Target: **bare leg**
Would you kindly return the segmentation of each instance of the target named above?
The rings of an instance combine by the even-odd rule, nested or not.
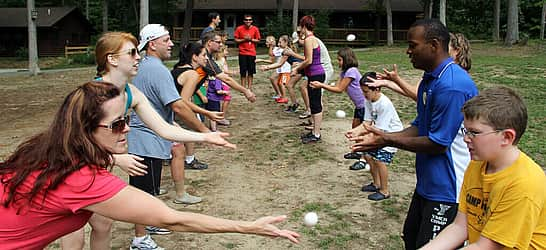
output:
[[[253,80],[253,76],[254,75],[250,74],[247,76],[248,86],[249,86],[248,89],[252,89]]]
[[[381,180],[379,176],[379,173],[376,162],[371,156],[365,155],[364,157],[370,166],[370,172],[372,176],[374,186],[378,188],[381,187]]]
[[[103,216],[98,214],[94,213],[89,220],[89,222],[92,228],[90,238],[90,249],[92,250],[111,249],[111,232],[113,221],[112,219]]]
[[[171,176],[174,182],[176,195],[175,198],[181,199],[184,194],[184,183],[185,173],[184,169],[185,153],[185,149],[184,144],[177,144],[172,146],[171,153],[172,153],[171,168]]]
[[[387,167],[385,163],[380,161],[374,161],[376,166],[377,166],[377,170],[381,185],[380,186],[380,192],[385,195],[389,195],[388,180],[388,172]]]
[[[278,75],[275,71],[269,76],[268,80],[269,79],[275,92],[275,95],[279,96],[280,94],[280,92],[277,83]]]
[[[318,113],[311,116],[313,121],[313,133],[316,135],[320,135],[320,130],[322,119],[322,112]]]
[[[308,81],[306,80],[305,82],[304,80],[300,86],[300,89],[302,97],[303,98],[306,110],[306,111],[310,112],[310,108],[309,97],[307,90]]]
[[[61,249],[66,250],[79,250],[84,248],[85,240],[85,234],[84,230],[85,226],[84,226],[78,230],[64,236],[60,239],[60,243]]]
[[[298,75],[291,77],[287,84],[288,91],[292,104],[294,104],[298,103],[297,100],[294,88],[295,84],[303,77],[299,74]]]

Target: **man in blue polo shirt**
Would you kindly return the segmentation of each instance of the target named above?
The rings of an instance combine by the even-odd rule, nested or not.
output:
[[[408,47],[407,52],[414,67],[425,71],[418,89],[417,108],[417,116],[409,128],[397,133],[385,133],[367,125],[351,131],[346,135],[357,144],[353,145],[353,151],[361,151],[388,146],[392,146],[411,151],[416,153],[416,166],[417,184],[404,225],[403,234],[406,249],[416,249],[422,246],[437,235],[440,231],[452,222],[457,213],[457,180],[453,160],[452,145],[460,129],[463,118],[461,111],[463,104],[478,93],[476,86],[465,70],[452,61],[448,53],[449,33],[446,27],[437,20],[426,19],[416,21],[410,28],[408,32]]]

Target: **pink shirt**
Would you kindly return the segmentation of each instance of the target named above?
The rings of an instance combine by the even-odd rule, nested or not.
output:
[[[17,208],[12,202],[9,207],[0,206],[0,249],[43,249],[50,243],[60,237],[81,228],[88,220],[93,212],[81,209],[90,205],[108,200],[128,185],[118,177],[113,175],[105,169],[99,168],[93,178],[93,171],[88,165],[69,175],[55,190],[50,190],[45,199],[39,194],[32,202],[32,207],[24,206],[19,213]],[[39,172],[36,171],[30,175],[24,183],[19,187],[25,192],[31,189]],[[0,183],[0,200],[4,200],[8,194],[4,192],[5,186]]]

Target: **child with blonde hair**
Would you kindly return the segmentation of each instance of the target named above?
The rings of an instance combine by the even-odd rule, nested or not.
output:
[[[219,51],[214,54],[214,59],[217,64],[224,72],[230,76],[234,76],[238,72],[229,70],[229,67],[227,61],[227,57],[229,53],[228,46],[224,44],[219,50]],[[229,126],[231,121],[227,120],[226,115],[232,97],[230,93],[230,87],[226,83],[222,82],[222,89],[224,93],[221,105],[221,110],[224,114],[224,119],[216,122],[220,125]]]
[[[270,64],[275,62],[275,57],[273,53],[274,49],[277,48],[276,45],[276,38],[273,36],[267,36],[266,39],[266,43],[265,43],[268,48],[268,51],[269,59],[256,59],[255,62],[258,63],[268,63]],[[276,83],[277,83],[278,75],[276,71],[273,71],[269,78],[268,78],[270,81],[275,92],[275,94],[272,98],[276,100],[280,97],[280,91]]]
[[[286,86],[290,79],[291,65],[287,61],[288,57],[287,55],[283,55],[283,51],[289,47],[289,38],[287,35],[283,35],[279,38],[278,47],[273,48],[273,54],[275,57],[276,63],[259,67],[263,71],[273,69],[278,69],[276,70],[278,77],[277,82],[277,86],[280,92],[280,98],[276,99],[276,103],[288,103],[288,100],[285,95],[286,91],[285,85]]]

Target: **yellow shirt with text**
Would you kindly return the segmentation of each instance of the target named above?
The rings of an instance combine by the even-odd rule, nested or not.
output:
[[[520,152],[518,159],[510,166],[498,172],[490,174],[485,173],[487,162],[481,161],[471,161],[466,171],[459,201],[459,211],[467,215],[467,229],[470,244],[478,241],[480,235],[503,245],[507,248],[524,249],[546,249],[546,176],[542,168],[524,153]]]

